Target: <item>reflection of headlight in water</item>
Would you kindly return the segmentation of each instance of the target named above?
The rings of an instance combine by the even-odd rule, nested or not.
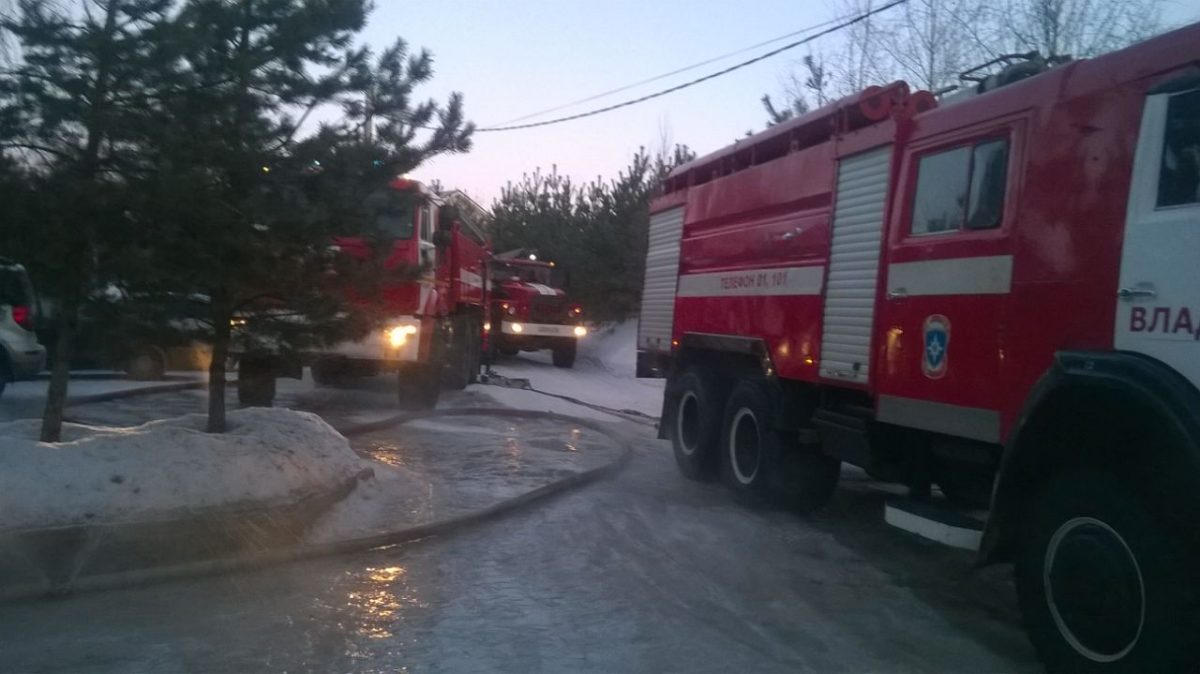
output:
[[[386,331],[390,346],[398,348],[404,346],[407,342],[409,335],[415,335],[418,331],[417,327],[412,325],[394,327]]]
[[[577,337],[583,337],[587,335],[587,329],[583,326],[576,326],[574,329],[574,335]]]
[[[523,328],[522,324],[518,323],[511,324],[511,329],[513,333],[519,334],[523,332]]]

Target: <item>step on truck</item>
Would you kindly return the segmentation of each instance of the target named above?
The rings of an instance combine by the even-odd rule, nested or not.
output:
[[[494,255],[489,264],[489,293],[491,305],[488,340],[485,347],[493,357],[497,355],[513,356],[522,351],[551,350],[553,365],[562,368],[572,368],[576,358],[578,340],[586,336],[588,332],[583,322],[583,307],[570,301],[566,291],[566,274],[552,261],[539,261],[536,254],[520,249]]]
[[[307,364],[317,386],[337,385],[351,378],[396,372],[399,401],[402,407],[423,408],[435,406],[442,387],[462,389],[475,379],[481,364],[480,350],[486,305],[485,266],[490,244],[486,235],[483,208],[464,208],[463,199],[446,199],[416,180],[398,177],[371,200],[379,228],[393,240],[385,267],[418,269],[416,278],[385,282],[369,298],[348,288],[356,303],[382,303],[382,309],[372,307],[373,315],[383,312],[385,319],[364,338],[281,358],[279,354],[267,352],[241,354],[238,363],[238,401],[248,405],[269,405],[275,396],[275,377],[281,370],[298,377]],[[371,254],[366,240],[340,237],[333,243],[340,252],[359,257]]]
[[[1200,23],[1094,59],[1073,61],[1024,55],[990,63],[964,92],[939,100],[902,82],[871,87],[675,169],[653,204],[638,345],[638,375],[667,377],[660,433],[671,440],[678,467],[688,478],[721,478],[734,492],[806,509],[819,507],[832,496],[843,461],[863,468],[874,478],[908,485],[912,499],[984,510],[979,563],[1012,562],[1024,624],[1039,655],[1052,671],[1170,671],[1196,668],[1200,567],[1200,83]]]

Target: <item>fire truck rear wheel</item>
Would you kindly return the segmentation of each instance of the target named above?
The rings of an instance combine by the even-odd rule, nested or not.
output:
[[[716,476],[718,465],[718,444],[720,429],[720,415],[723,403],[722,388],[716,380],[694,369],[685,372],[673,386],[678,392],[669,430],[676,462],[683,475],[693,480],[709,480]]]
[[[320,387],[342,386],[347,380],[346,363],[342,360],[331,358],[322,358],[313,362],[310,369],[314,383]]]
[[[795,433],[775,429],[774,407],[766,385],[758,381],[744,380],[734,386],[725,408],[721,435],[720,452],[723,479],[736,495],[764,501],[780,506],[807,512],[825,505],[835,491],[840,471],[840,461],[823,455],[815,445],[801,446]]]
[[[472,319],[464,318],[456,321],[454,333],[452,337],[452,351],[450,355],[450,361],[444,373],[444,382],[449,389],[456,390],[461,390],[474,381],[479,369],[479,344],[480,340],[478,324]]]
[[[552,358],[554,366],[561,368],[572,368],[576,360],[577,346],[577,342],[574,338],[561,343],[553,348],[552,353]]]
[[[441,385],[441,366],[425,363],[401,367],[398,371],[398,401],[401,409],[431,409],[436,406],[440,395]]]
[[[1198,664],[1194,636],[1197,625],[1196,587],[1200,574],[1192,570],[1194,558],[1177,535],[1124,484],[1110,473],[1090,470],[1071,473],[1049,482],[1031,505],[1025,518],[1016,565],[1018,600],[1031,641],[1049,671],[1078,672],[1147,671],[1193,671]]]

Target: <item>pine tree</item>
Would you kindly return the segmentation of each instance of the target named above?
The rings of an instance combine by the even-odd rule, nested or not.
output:
[[[438,153],[468,150],[473,127],[463,121],[461,97],[455,94],[444,109],[431,102],[412,104],[411,89],[432,77],[431,58],[425,52],[409,57],[401,41],[376,59],[368,50],[354,48],[351,41],[364,25],[368,3],[363,0],[191,0],[181,11],[175,31],[186,75],[179,92],[168,101],[165,122],[154,131],[153,169],[147,183],[146,241],[163,276],[154,285],[208,296],[213,349],[209,377],[208,431],[225,431],[225,378],[235,316],[252,315],[247,340],[265,340],[272,349],[300,350],[314,343],[364,335],[371,318],[346,309],[327,272],[334,265],[341,281],[381,276],[354,271],[346,260],[329,256],[334,236],[371,233],[362,200],[397,174]],[[305,136],[305,123],[313,111],[340,104],[346,116]],[[436,125],[427,142],[416,142],[419,127]]]
[[[23,231],[24,254],[44,285],[60,302],[53,356],[54,365],[43,418],[42,441],[59,441],[68,383],[70,352],[78,308],[91,284],[103,278],[106,259],[116,252],[110,244],[129,223],[125,219],[128,177],[139,170],[143,126],[139,121],[158,107],[148,85],[164,58],[159,48],[170,0],[84,0],[68,3],[39,0],[22,0],[15,15],[4,19],[3,28],[20,44],[21,61],[0,78],[0,150],[29,173],[30,217],[12,223]]]

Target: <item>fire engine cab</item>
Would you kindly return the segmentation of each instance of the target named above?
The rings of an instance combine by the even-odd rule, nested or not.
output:
[[[443,197],[417,181],[397,176],[387,187],[368,197],[366,205],[380,234],[390,240],[384,265],[388,271],[413,270],[413,275],[384,281],[367,293],[361,288],[342,288],[371,325],[365,337],[290,356],[292,376],[299,376],[300,364],[309,364],[316,384],[329,386],[354,376],[369,376],[384,372],[396,372],[400,405],[407,407],[433,407],[443,385],[460,390],[474,380],[482,360],[480,349],[486,304],[484,276],[489,244],[480,215],[487,213],[458,192]],[[275,361],[281,360],[270,353],[252,353],[239,359],[239,399],[243,404],[270,405],[275,393]],[[375,253],[363,238],[340,237],[334,243],[341,253],[362,259]]]
[[[721,477],[733,491],[807,509],[829,500],[845,461],[882,480],[908,484],[911,496],[886,513],[898,525],[925,506],[987,510],[978,522],[958,525],[983,562],[1014,562],[1019,601],[1032,642],[1051,669],[1163,671],[1195,667],[1200,565],[1200,140],[1200,29],[1198,23],[1098,58],[1075,61],[1034,59],[998,65],[969,92],[941,101],[902,82],[867,89],[681,166],[667,177],[663,194],[653,202],[639,337],[639,375],[667,377],[660,433],[671,440],[680,471],[692,478]]]
[[[570,302],[565,289],[565,276],[553,261],[538,261],[536,254],[520,249],[495,255],[489,263],[491,314],[498,329],[489,330],[487,349],[510,357],[521,351],[551,350],[553,365],[562,368],[572,368],[576,358],[578,340],[587,335],[587,329],[583,324],[583,307]]]

